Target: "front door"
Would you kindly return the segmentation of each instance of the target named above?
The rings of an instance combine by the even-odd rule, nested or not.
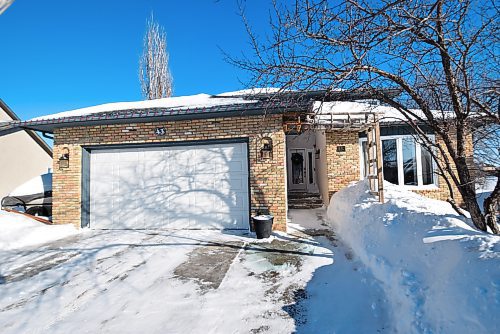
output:
[[[307,189],[306,166],[306,149],[289,149],[288,160],[289,172],[288,170],[289,186],[290,190],[301,190],[305,191]]]

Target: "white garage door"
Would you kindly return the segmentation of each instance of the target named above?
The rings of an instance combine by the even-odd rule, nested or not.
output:
[[[90,227],[98,229],[119,229],[123,228],[136,229],[191,228],[247,229],[249,225],[247,143],[225,143],[222,144],[95,150],[90,154]]]

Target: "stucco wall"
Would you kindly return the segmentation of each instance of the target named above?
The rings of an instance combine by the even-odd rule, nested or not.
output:
[[[320,152],[319,159],[316,160],[316,171],[318,188],[322,198],[324,204],[329,206],[329,195],[328,174],[328,170],[326,148],[326,135],[324,130],[315,132],[316,138],[316,145]]]
[[[0,137],[0,199],[9,194],[13,189],[27,181],[37,176],[48,172],[52,165],[52,157],[33,140],[25,131],[21,131]],[[0,107],[0,121],[8,121],[12,120]]]
[[[64,128],[55,130],[54,154],[53,197],[53,219],[56,224],[70,223],[80,226],[81,220],[81,186],[82,146],[108,144],[170,142],[235,138],[249,138],[249,149],[251,212],[253,214],[260,210],[269,210],[275,217],[274,229],[281,230],[286,230],[286,202],[285,135],[282,128],[282,115],[268,115],[264,118],[260,116],[226,118],[169,122],[163,122]],[[260,160],[260,138],[270,136],[273,141],[273,160]],[[65,147],[70,151],[69,169],[60,169],[57,160]],[[155,127],[165,127],[167,135],[163,137],[159,137],[154,134]]]

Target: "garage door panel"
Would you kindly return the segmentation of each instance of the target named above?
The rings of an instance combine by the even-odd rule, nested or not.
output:
[[[91,227],[100,228],[248,228],[248,177],[247,144],[242,143],[193,146],[155,147],[147,148],[119,149],[96,151],[91,153],[90,189],[91,209],[90,219]]]

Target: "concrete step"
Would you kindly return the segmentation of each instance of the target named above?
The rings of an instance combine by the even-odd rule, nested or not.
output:
[[[288,195],[288,209],[310,209],[319,208],[323,206],[323,202],[320,195],[316,193],[298,192],[289,192]]]
[[[323,203],[317,204],[304,203],[300,204],[293,204],[289,203],[288,205],[288,209],[312,209],[321,208],[323,205]]]

